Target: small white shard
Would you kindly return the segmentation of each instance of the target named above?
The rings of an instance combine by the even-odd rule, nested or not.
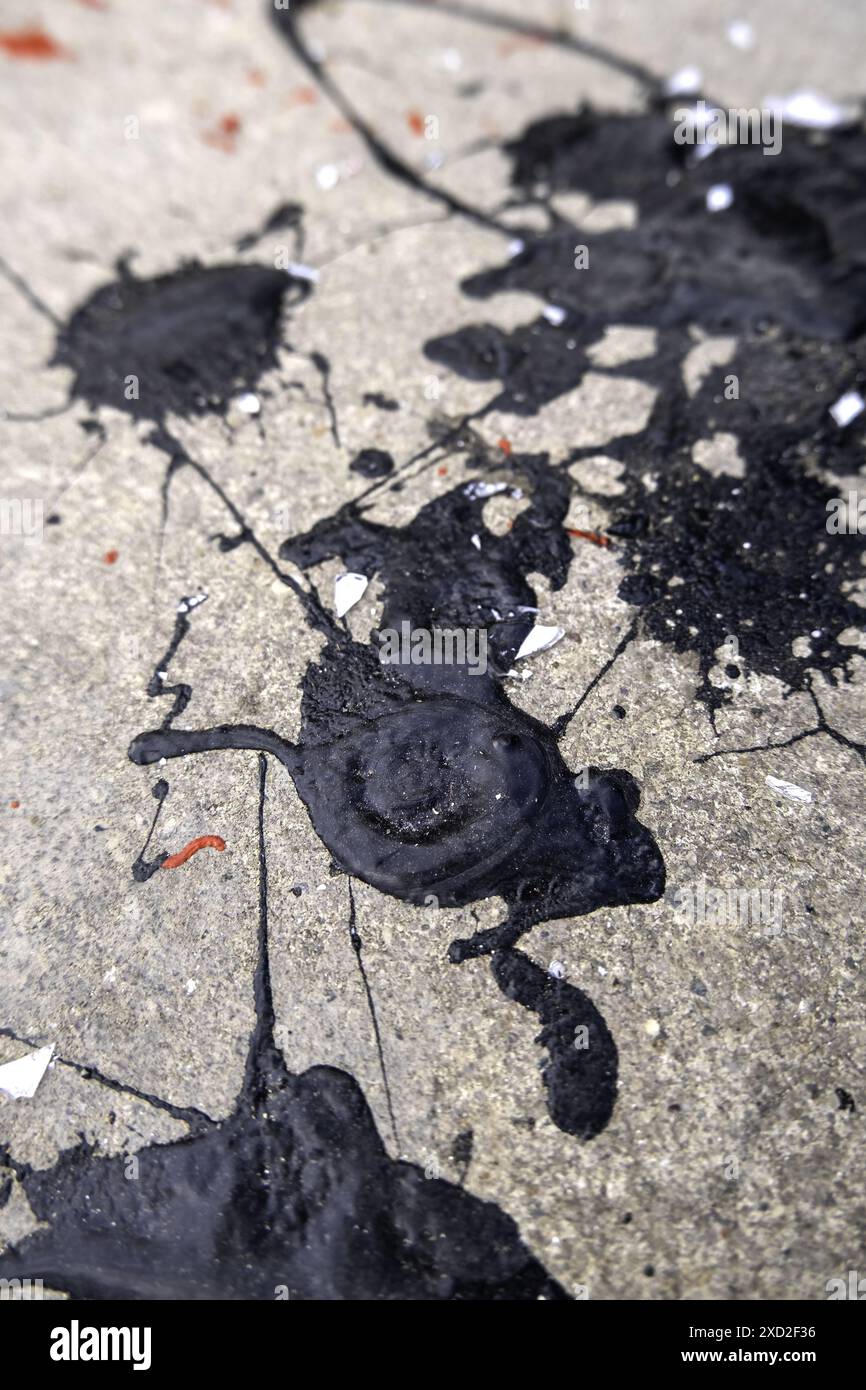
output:
[[[0,1066],[0,1092],[11,1099],[33,1098],[53,1057],[53,1046],[48,1045],[13,1061]]]
[[[242,395],[235,399],[235,404],[238,410],[245,414],[252,416],[258,415],[261,409],[261,405],[258,396],[253,393],[249,392]]]
[[[493,483],[477,480],[469,483],[464,489],[464,494],[471,499],[487,498],[507,490],[508,486],[505,482]]]
[[[550,962],[548,970],[549,975],[556,979],[563,979],[566,973],[565,966],[561,961],[555,959]]]
[[[702,81],[702,72],[697,66],[686,66],[676,71],[667,81],[665,85],[665,90],[668,95],[673,96],[694,94],[700,90]]]
[[[844,428],[854,420],[864,409],[866,403],[860,393],[855,391],[851,391],[843,394],[830,408],[830,414],[839,427]]]
[[[754,31],[751,24],[744,20],[734,20],[727,26],[727,38],[733,46],[743,51],[751,49],[754,45]]]
[[[290,262],[284,267],[286,272],[295,278],[307,280],[311,282],[318,282],[319,278],[319,271],[313,267],[299,262]]]
[[[849,124],[857,118],[857,108],[851,105],[844,106],[812,90],[803,89],[784,96],[773,96],[768,98],[765,104],[775,113],[792,124],[815,129],[830,129]]]
[[[765,781],[769,787],[790,799],[804,803],[811,803],[813,799],[811,792],[795,784],[767,775]]]
[[[542,311],[543,317],[552,325],[558,327],[564,322],[567,316],[567,311],[560,306],[549,304],[544,307]]]
[[[176,611],[180,614],[184,614],[194,609],[207,600],[208,594],[203,591],[198,594],[187,598],[178,603]]]
[[[337,617],[343,617],[362,597],[368,585],[368,577],[355,573],[344,573],[336,578],[334,584],[334,600]]]
[[[511,259],[521,254],[525,248],[525,244],[523,240],[519,238],[514,238],[508,242],[508,253]]]
[[[190,996],[196,991],[196,981],[190,978],[186,981],[185,990],[187,995]]]
[[[442,65],[449,71],[454,72],[459,71],[462,65],[462,58],[460,52],[454,48],[444,49],[441,55]]]
[[[424,164],[425,168],[431,171],[435,171],[443,166],[445,162],[445,156],[441,151],[436,150],[426,152],[424,156]]]
[[[521,659],[550,648],[562,639],[565,634],[564,629],[558,626],[537,624],[529,632],[517,652],[515,659]]]
[[[729,184],[716,184],[708,188],[706,195],[706,207],[711,212],[716,212],[726,210],[733,204],[734,198],[733,190]]]
[[[338,183],[340,176],[340,172],[337,166],[333,164],[325,164],[318,167],[315,172],[315,179],[319,188],[325,191],[332,190]]]
[[[481,541],[479,535],[476,533],[471,536],[471,543],[477,550],[481,551]]]

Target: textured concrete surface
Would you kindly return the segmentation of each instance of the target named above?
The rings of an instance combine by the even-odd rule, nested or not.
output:
[[[455,1180],[454,1136],[475,1131],[467,1187],[504,1207],[551,1275],[598,1298],[824,1298],[826,1280],[863,1266],[863,767],[855,752],[821,735],[782,749],[694,762],[711,749],[779,741],[814,723],[810,700],[751,674],[713,730],[693,696],[697,662],[640,636],[592,692],[562,747],[568,763],[629,768],[642,788],[641,816],[661,844],[669,879],[664,900],[538,926],[522,944],[541,965],[557,960],[603,1011],[620,1049],[619,1100],[609,1127],[585,1146],[555,1129],[545,1110],[532,1017],[500,996],[483,961],[448,966],[447,943],[475,927],[468,910],[421,911],[356,883],[358,925],[381,1026],[400,1142],[392,1137],[371,1024],[349,937],[347,894],[286,775],[272,771],[268,813],[273,967],[281,1042],[291,1068],[333,1063],[358,1077],[390,1150]],[[150,774],[126,759],[129,738],[156,722],[144,687],[169,638],[180,596],[207,591],[172,673],[193,686],[188,725],[246,721],[297,734],[302,673],[320,646],[285,590],[247,546],[223,555],[210,539],[229,523],[221,504],[189,471],[177,477],[163,546],[159,526],[164,459],[121,412],[102,411],[108,441],[92,457],[81,406],[35,423],[1,422],[3,497],[39,499],[62,519],[37,538],[2,536],[3,665],[0,1025],[130,1086],[218,1116],[232,1108],[251,1019],[256,900],[256,757],[223,752],[174,764],[157,846],[173,851],[203,832],[223,835],[228,847],[140,885],[130,875],[153,812]],[[387,448],[399,463],[427,445],[430,414],[452,421],[488,400],[491,387],[432,367],[422,342],[479,318],[458,284],[501,251],[499,238],[386,176],[273,33],[259,3],[3,3],[4,30],[40,20],[71,55],[48,63],[0,59],[4,178],[0,182],[0,254],[61,320],[110,276],[116,257],[131,252],[138,275],[165,273],[190,256],[215,265],[283,200],[303,204],[306,243],[297,258],[321,270],[315,293],[288,321],[279,365],[261,384],[262,416],[171,422],[273,550],[367,485],[347,465],[361,447]],[[430,179],[476,205],[494,209],[508,193],[498,141],[580,98],[626,111],[638,101],[635,83],[584,57],[520,42],[443,14],[375,4],[324,5],[306,26],[358,109],[415,166],[423,159],[406,111],[435,112],[445,164]],[[534,4],[533,16],[567,26],[662,75],[695,62],[718,100],[738,104],[809,84],[841,100],[858,94],[866,15],[848,3],[750,5],[755,47],[740,53],[725,38],[739,5],[668,2],[661,8],[593,0],[587,12],[562,3]],[[612,552],[578,546],[565,589],[540,595],[541,616],[568,634],[509,695],[548,723],[590,682],[631,622]],[[182,1124],[57,1062],[32,1100],[0,1103],[0,1138],[17,1160],[45,1167],[81,1132],[113,1154],[183,1132]],[[644,425],[653,399],[644,382],[598,377],[529,418],[489,416],[482,437],[557,456]],[[41,412],[64,401],[70,373],[48,368],[54,328],[6,278],[0,278],[0,402],[10,413]],[[716,887],[767,888],[785,895],[779,925],[689,925],[676,910],[675,892],[702,879]],[[375,517],[399,525],[453,479],[410,469],[402,492],[381,491]],[[852,740],[866,737],[862,659],[848,684],[821,692],[826,714]],[[335,447],[308,352],[328,354],[342,445]],[[594,498],[570,524],[602,530],[617,480],[601,465]],[[535,317],[536,300],[510,293],[483,308],[503,328]],[[0,1239],[16,1240],[34,1223],[16,1183],[0,1215]],[[350,618],[353,633],[369,631],[378,608],[375,584]],[[291,234],[276,231],[244,256],[269,264]],[[638,357],[648,344],[613,335],[606,351]],[[365,391],[397,398],[403,409],[388,414],[362,402]],[[808,789],[808,803],[772,790],[768,776]],[[481,925],[500,920],[500,903],[478,904]],[[316,170],[339,167],[336,187],[319,187]],[[324,594],[340,567],[335,561],[315,576]],[[1,1037],[0,1064],[27,1049]],[[219,147],[226,113],[240,125]]]

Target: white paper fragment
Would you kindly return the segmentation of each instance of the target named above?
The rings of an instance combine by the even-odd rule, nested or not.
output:
[[[304,279],[313,282],[319,281],[319,271],[313,267],[299,262],[289,262],[284,268],[286,272],[295,278]]]
[[[686,66],[676,71],[665,83],[665,93],[672,96],[694,94],[700,90],[702,81],[702,72],[697,66]]]
[[[478,550],[481,551],[481,541],[479,536],[477,533],[472,535],[471,540],[472,545]]]
[[[555,959],[550,962],[548,972],[554,979],[563,979],[566,973],[565,966],[561,961]]]
[[[733,204],[734,198],[733,190],[729,184],[716,184],[708,188],[706,195],[706,206],[711,213],[725,210]]]
[[[843,428],[853,421],[866,407],[866,403],[860,393],[852,391],[843,394],[830,408],[830,413],[837,425]]]
[[[767,775],[765,781],[770,788],[793,800],[805,803],[811,803],[813,799],[811,792],[795,784]]]
[[[469,483],[464,489],[464,494],[471,499],[486,498],[497,494],[507,490],[508,484],[503,482],[497,483],[491,483],[478,480]]]
[[[337,166],[333,164],[325,164],[318,167],[315,172],[315,179],[319,188],[326,191],[333,189],[338,183],[340,176],[340,172]]]
[[[249,392],[243,394],[237,398],[234,403],[238,409],[245,414],[252,416],[259,415],[261,408],[259,397],[253,393]]]
[[[179,602],[176,609],[177,613],[182,614],[191,611],[207,600],[208,594],[204,592],[199,593]]]
[[[336,578],[334,584],[334,600],[337,617],[343,617],[362,597],[368,585],[368,577],[355,573],[344,573]]]
[[[0,1092],[11,1099],[33,1098],[53,1057],[53,1045],[48,1045],[6,1064],[0,1066]]]
[[[564,322],[567,316],[567,312],[564,308],[551,304],[545,306],[542,311],[543,317],[551,324],[558,327]]]
[[[815,129],[828,129],[849,124],[858,118],[858,108],[851,104],[844,106],[812,90],[802,89],[785,96],[770,96],[764,104],[771,110],[792,124]]]
[[[559,641],[565,634],[564,629],[558,626],[537,624],[529,632],[517,652],[515,659],[521,659],[551,647]]]
[[[727,38],[732,45],[744,51],[751,49],[754,45],[754,31],[751,24],[744,20],[734,20],[727,26]]]

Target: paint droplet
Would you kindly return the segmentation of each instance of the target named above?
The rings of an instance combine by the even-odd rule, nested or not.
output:
[[[12,800],[9,804],[11,809],[18,809],[20,806],[20,801],[16,800]]]
[[[423,136],[425,128],[424,118],[421,113],[414,109],[407,112],[407,122],[411,131],[417,136]]]
[[[512,453],[512,447],[511,443],[507,438],[503,437],[497,441],[497,447],[508,456]]]
[[[119,557],[119,552],[115,549],[111,549],[104,554],[103,559],[105,564],[110,565],[114,565]]]
[[[0,33],[0,46],[10,57],[21,60],[45,60],[71,57],[61,45],[42,29],[36,26],[15,31],[7,31]]]
[[[438,467],[437,472],[439,476],[446,476],[448,473],[448,466],[443,464]]]
[[[209,847],[221,852],[225,850],[225,842],[220,836],[212,835],[204,835],[191,841],[180,851],[164,860],[161,867],[165,869],[171,869],[181,866],[201,849]]]

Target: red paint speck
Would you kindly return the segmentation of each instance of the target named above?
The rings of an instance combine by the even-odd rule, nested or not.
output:
[[[165,869],[172,869],[180,866],[203,848],[212,848],[221,852],[225,850],[225,842],[220,836],[212,835],[204,835],[191,841],[180,851],[164,860],[161,867]]]
[[[438,467],[437,472],[439,476],[446,476],[448,473],[448,466],[443,464]]]
[[[315,87],[310,86],[300,86],[291,91],[287,99],[288,106],[303,105],[311,105],[317,103],[318,97]]]
[[[414,109],[408,112],[406,118],[410,129],[415,136],[423,136],[425,129],[425,125],[424,116],[418,111]]]
[[[11,800],[9,804],[11,809],[18,809],[20,806],[20,801],[16,800]]]
[[[507,455],[512,454],[512,447],[511,443],[508,439],[503,437],[497,441],[497,445],[500,450]]]
[[[350,123],[342,117],[335,117],[329,124],[329,129],[332,133],[345,134],[351,132],[352,128]]]
[[[266,84],[266,75],[260,68],[252,68],[247,71],[247,79],[253,86],[262,87]]]
[[[540,35],[526,34],[501,41],[497,46],[497,51],[500,57],[507,57],[520,49],[545,44],[546,40],[544,36]]]
[[[599,533],[592,531],[570,528],[566,528],[569,535],[581,539],[587,540],[600,547],[608,548],[611,544],[609,538]]]
[[[234,153],[236,146],[236,138],[241,128],[240,118],[235,113],[227,113],[219,119],[216,127],[204,134],[202,138],[208,144],[227,153]]]
[[[34,26],[30,28],[0,32],[0,47],[12,58],[23,60],[43,60],[65,58],[71,56],[53,37],[40,28]]]
[[[103,557],[104,563],[108,565],[114,565],[119,557],[119,553],[116,549],[108,550]]]

